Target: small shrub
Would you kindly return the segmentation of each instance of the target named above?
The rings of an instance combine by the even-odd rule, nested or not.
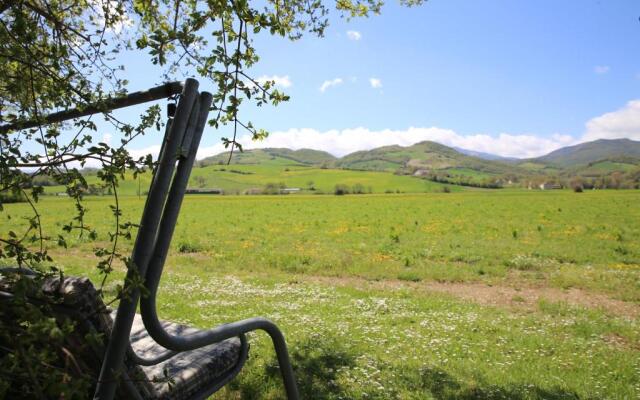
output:
[[[364,194],[365,192],[365,188],[362,184],[358,183],[352,186],[352,193],[355,194]]]
[[[414,272],[403,272],[399,274],[398,273],[397,278],[398,280],[414,282],[419,282],[423,279]]]
[[[4,191],[0,191],[0,204],[4,203],[6,204],[11,203],[26,202],[27,200],[23,193],[21,191],[17,190],[6,190]]]
[[[178,245],[178,251],[181,253],[197,253],[202,251],[203,249],[201,245],[197,243],[193,242],[180,242]]]
[[[442,188],[442,192],[445,193],[450,193],[451,191],[451,189],[447,186],[443,186]]]
[[[629,251],[624,247],[622,246],[618,246],[614,248],[614,252],[621,255],[628,255]]]
[[[287,186],[282,182],[280,183],[267,183],[264,187],[262,191],[263,194],[272,195],[281,194],[282,190]]]
[[[584,188],[585,188],[585,182],[583,178],[579,176],[575,176],[577,177],[574,177],[570,180],[569,185],[574,192],[578,193],[582,193]]]
[[[349,194],[349,188],[347,185],[341,184],[337,184],[336,186],[335,184],[334,193],[336,195],[344,195]]]

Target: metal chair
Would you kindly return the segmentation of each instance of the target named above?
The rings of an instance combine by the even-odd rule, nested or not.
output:
[[[190,361],[189,356],[198,353],[206,358],[208,350],[224,358],[232,354],[236,361],[231,365],[225,364],[225,371],[217,376],[195,373],[184,377],[185,384],[197,382],[181,394],[172,393],[155,394],[163,398],[203,399],[218,390],[236,376],[244,363],[248,350],[245,333],[256,330],[264,330],[269,334],[274,345],[288,399],[299,399],[298,392],[284,337],[276,325],[265,318],[252,318],[226,324],[207,330],[200,330],[160,321],[156,308],[156,297],[164,265],[190,174],[212,102],[212,95],[206,92],[198,93],[198,81],[189,78],[183,84],[176,82],[157,87],[148,91],[132,93],[127,97],[110,101],[105,104],[48,115],[44,120],[49,123],[61,121],[178,95],[179,100],[174,115],[168,122],[156,169],[153,176],[123,288],[127,296],[122,296],[108,333],[108,338],[93,399],[112,400],[120,383],[135,398],[148,397],[139,394],[127,374],[131,360],[141,368],[147,377],[159,368],[169,365],[177,372]],[[38,122],[21,121],[0,127],[0,132],[37,126]],[[140,288],[134,284],[144,277],[144,286],[149,295],[140,298]],[[64,281],[57,284],[72,287],[74,283]],[[135,314],[139,303],[142,316]],[[148,349],[144,357],[136,353]],[[184,362],[175,362],[182,357]]]

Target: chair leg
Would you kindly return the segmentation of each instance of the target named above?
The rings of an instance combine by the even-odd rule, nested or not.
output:
[[[295,400],[299,399],[299,395],[295,378],[288,351],[284,337],[279,329],[274,324],[273,327],[265,330],[270,336],[273,342],[277,357],[287,396],[288,400]]]

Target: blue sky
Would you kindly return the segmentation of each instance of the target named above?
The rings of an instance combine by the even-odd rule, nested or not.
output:
[[[393,143],[405,145],[425,139],[504,155],[525,157],[543,154],[558,147],[596,138],[627,137],[640,140],[640,101],[640,65],[640,2],[629,0],[566,0],[560,1],[490,0],[430,0],[421,7],[405,8],[393,3],[386,4],[380,16],[347,21],[334,15],[324,38],[306,37],[296,42],[261,34],[254,42],[262,60],[251,71],[255,77],[275,77],[292,101],[277,107],[247,108],[243,116],[273,133],[264,143],[246,143],[247,147],[281,146],[318,148],[340,155],[353,151]],[[146,54],[136,54],[126,60],[130,91],[158,84],[160,78],[145,62]],[[220,152],[219,137],[229,135],[229,130],[206,131],[200,157]],[[147,151],[160,141],[158,135],[149,135],[134,144],[134,148]]]

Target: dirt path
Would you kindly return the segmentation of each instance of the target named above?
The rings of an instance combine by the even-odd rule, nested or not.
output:
[[[452,283],[430,282],[410,282],[398,280],[388,280],[374,281],[353,277],[322,277],[317,276],[307,279],[314,282],[331,285],[390,290],[405,289],[410,289],[427,292],[444,293],[480,304],[501,307],[530,311],[536,310],[540,300],[546,300],[552,302],[564,302],[571,305],[594,309],[601,309],[610,314],[616,316],[635,318],[640,317],[640,305],[611,298],[603,294],[593,293],[573,288],[565,290],[548,287],[536,287],[530,286],[514,287],[499,285],[489,285],[485,283]]]

